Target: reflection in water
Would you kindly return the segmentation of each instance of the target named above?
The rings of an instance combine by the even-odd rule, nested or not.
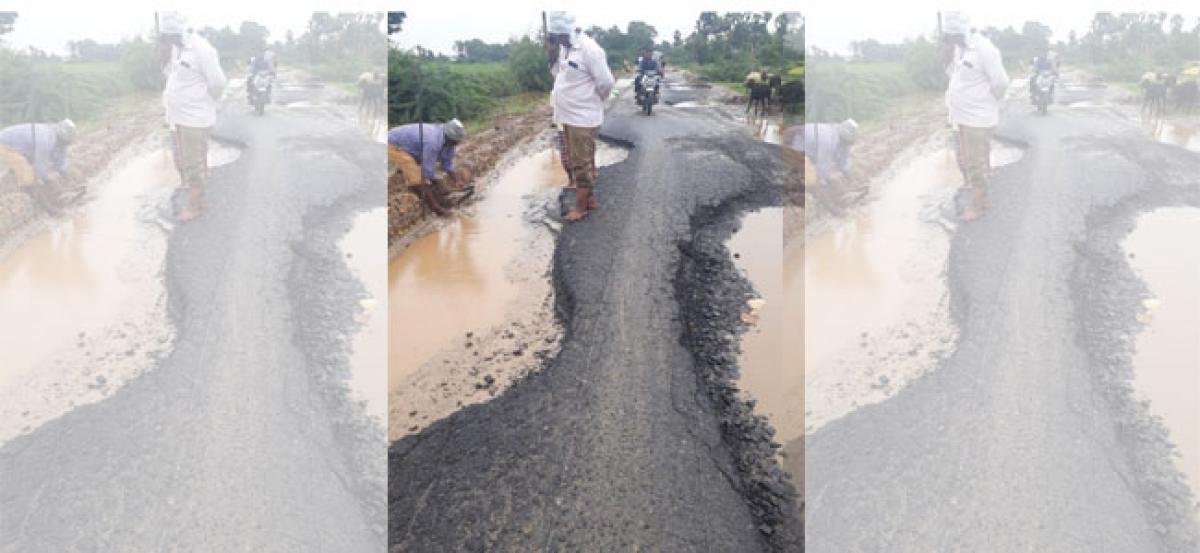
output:
[[[740,387],[757,401],[756,411],[766,416],[778,432],[780,440],[788,440],[802,433],[803,372],[799,366],[785,364],[783,355],[786,311],[790,300],[785,300],[783,280],[782,208],[773,207],[746,214],[743,219],[741,229],[733,235],[728,244],[736,265],[747,275],[759,296],[765,303],[756,311],[757,321],[742,337],[742,352],[739,362],[741,369]]]
[[[70,345],[86,334],[114,320],[122,313],[135,309],[135,305],[155,297],[162,286],[159,276],[162,262],[157,244],[165,239],[161,232],[138,221],[147,196],[169,193],[179,180],[167,153],[160,150],[136,158],[127,163],[104,184],[96,187],[95,198],[70,219],[57,224],[26,241],[0,263],[0,332],[6,343],[20,346],[5,348],[3,364],[0,368],[0,390],[30,376],[29,371],[47,359],[54,350]]]
[[[880,189],[877,198],[860,215],[829,231],[806,239],[803,265],[806,320],[823,322],[819,327],[809,326],[805,351],[805,368],[810,371],[823,365],[834,352],[855,342],[863,332],[872,332],[896,322],[902,304],[915,288],[929,281],[930,274],[910,274],[908,260],[920,255],[925,245],[925,226],[921,216],[929,195],[951,191],[962,183],[952,152],[942,149],[915,159]]]
[[[1165,143],[1177,145],[1190,150],[1200,152],[1200,124],[1188,125],[1180,123],[1161,123],[1156,129],[1154,134],[1157,140]]]
[[[385,273],[387,267],[386,238],[387,212],[385,206],[360,213],[355,218],[351,228],[340,242],[340,249],[346,254],[346,261],[351,270],[363,284],[369,296],[360,303],[360,321],[363,325],[354,338],[352,356],[350,361],[351,375],[350,386],[356,396],[366,401],[369,415],[384,423],[387,415],[387,359],[385,355],[387,335],[387,284]]]
[[[1131,256],[1131,265],[1147,285],[1153,298],[1146,303],[1146,311],[1141,318],[1148,323],[1137,339],[1134,363],[1134,387],[1142,397],[1148,399],[1151,412],[1162,418],[1181,457],[1176,461],[1189,480],[1194,492],[1200,495],[1200,406],[1195,399],[1200,396],[1200,289],[1196,285],[1200,280],[1200,249],[1179,246],[1181,237],[1200,235],[1200,208],[1163,208],[1141,216],[1135,229],[1123,244]]]
[[[505,269],[520,251],[525,233],[522,215],[526,202],[522,196],[561,185],[567,180],[554,150],[544,150],[522,159],[502,174],[476,205],[472,215],[459,214],[438,231],[417,240],[397,256],[389,265],[389,360],[390,386],[395,387],[407,376],[413,373],[436,352],[464,338],[468,332],[477,332],[502,321],[506,304],[515,297],[517,287]]]

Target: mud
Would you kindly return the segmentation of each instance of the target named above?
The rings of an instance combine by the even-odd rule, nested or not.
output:
[[[83,201],[84,197],[75,195],[86,183],[107,170],[111,162],[118,159],[130,144],[136,143],[162,128],[160,105],[155,98],[147,98],[145,102],[135,102],[112,109],[98,117],[97,121],[84,125],[68,154],[67,181],[57,192],[65,198],[75,197],[75,202]],[[37,232],[51,219],[26,193],[16,189],[14,180],[6,177],[4,168],[0,166],[0,256]]]
[[[1198,205],[1197,161],[1189,152],[1148,142],[1127,122],[1082,110],[1036,116],[1019,105],[1005,112],[998,135],[1030,146],[1028,156],[994,173],[992,207],[979,221],[954,228],[947,265],[951,314],[960,333],[949,356],[928,361],[934,368],[887,400],[855,410],[806,436],[809,487],[808,520],[813,551],[878,550],[1046,550],[1193,551],[1198,546],[1194,500],[1172,460],[1165,430],[1134,400],[1129,383],[1135,317],[1145,297],[1119,246],[1137,213],[1162,205]]]
[[[104,399],[151,366],[169,347],[174,331],[166,316],[166,290],[160,278],[166,247],[166,233],[158,212],[179,184],[170,156],[152,140],[130,147],[109,169],[88,182],[89,202],[25,241],[0,260],[0,302],[7,308],[0,312],[0,330],[16,347],[9,348],[0,375],[0,443],[34,429],[74,407]]]
[[[364,288],[349,269],[339,244],[359,211],[382,207],[383,150],[350,124],[326,116],[276,110],[263,117],[254,116],[230,94],[213,135],[245,147],[238,160],[212,169],[208,183],[209,210],[188,224],[168,225],[169,193],[158,199],[146,217],[170,229],[163,265],[148,273],[166,282],[168,315],[176,331],[171,350],[106,400],[81,406],[0,447],[0,472],[14,477],[0,479],[0,550],[161,550],[167,545],[186,549],[276,551],[308,547],[360,551],[380,550],[385,539],[383,429],[366,415],[366,406],[351,400],[349,360]]]
[[[549,147],[549,132],[524,148],[516,148],[500,161],[493,172],[480,178],[484,197],[430,234],[417,239],[389,263],[389,439],[411,434],[465,406],[492,398],[537,368],[556,350],[561,331],[553,317],[553,295],[548,276],[554,236],[544,224],[546,206],[552,204],[566,178],[557,154]],[[608,163],[625,155],[607,150],[601,156]]]
[[[548,102],[526,114],[495,116],[492,126],[469,137],[456,151],[455,168],[468,176],[468,182],[474,182],[471,177],[482,175],[490,170],[511,149],[529,141],[547,129],[552,119],[552,112]],[[437,229],[439,225],[432,214],[424,207],[416,196],[402,187],[396,179],[390,179],[388,184],[389,212],[389,258],[393,258],[415,240]],[[483,192],[482,186],[477,186],[477,193]]]
[[[1157,133],[1155,133],[1155,138],[1161,142],[1176,145],[1195,152],[1200,152],[1200,122],[1188,122],[1181,121],[1177,122],[1166,122],[1160,125]]]
[[[803,244],[805,320],[822,322],[806,325],[805,374],[807,397],[805,422],[808,433],[860,406],[885,400],[921,374],[952,345],[956,332],[950,321],[949,294],[945,280],[945,265],[949,249],[949,231],[955,227],[953,202],[961,180],[952,152],[937,139],[918,146],[869,185],[875,196],[854,218],[830,229],[809,234]]]
[[[621,102],[609,115],[601,134],[634,145],[627,161],[601,169],[597,187],[602,207],[580,222],[564,226],[557,239],[553,265],[556,310],[567,331],[557,356],[493,400],[465,408],[391,445],[389,478],[390,542],[393,551],[422,549],[563,550],[633,550],[640,548],[746,551],[768,548],[799,549],[799,517],[793,493],[777,463],[769,425],[742,400],[735,384],[738,335],[749,284],[736,270],[724,245],[743,210],[773,202],[749,193],[782,194],[782,182],[797,178],[777,157],[780,149],[754,140],[743,127],[708,110],[661,110],[651,118],[633,112],[631,103]]]
[[[729,249],[728,245],[740,245],[735,233],[739,214],[765,204],[778,206],[782,196],[761,195],[740,197],[694,216],[698,227],[691,242],[683,245],[684,254],[675,283],[686,323],[683,339],[696,358],[701,377],[709,384],[708,393],[722,409],[721,430],[734,453],[747,498],[755,515],[765,526],[761,528],[772,550],[791,551],[801,543],[804,530],[802,498],[798,498],[794,480],[803,481],[803,466],[789,462],[796,451],[781,453],[781,438],[796,441],[803,419],[797,416],[797,395],[804,392],[795,388],[803,379],[803,369],[781,365],[782,319],[770,318],[769,304],[755,311],[749,302],[765,298],[737,265],[733,254],[742,257],[743,252]],[[762,273],[782,274],[766,256],[777,260],[782,248],[763,247],[757,252],[746,252],[749,258],[769,266]],[[753,219],[749,223],[779,230],[779,207],[769,209],[761,221]],[[765,330],[748,323],[755,318],[768,326]],[[778,438],[776,427],[781,423],[788,436]],[[784,394],[767,393],[774,385],[783,389]],[[779,245],[783,234],[778,231],[771,242]],[[755,270],[765,289],[769,279]],[[742,350],[740,357],[730,354]]]
[[[387,360],[387,315],[388,295],[386,274],[387,268],[386,243],[386,208],[381,207],[359,212],[355,217],[350,228],[338,244],[353,275],[364,285],[366,296],[359,301],[359,311],[355,319],[361,326],[354,338],[350,362],[351,376],[349,383],[354,399],[366,402],[367,412],[382,425],[387,422],[388,381]]]
[[[1149,297],[1143,301],[1138,320],[1145,325],[1137,336],[1133,361],[1133,387],[1138,398],[1148,401],[1151,416],[1160,417],[1177,452],[1176,464],[1187,477],[1194,496],[1200,497],[1200,408],[1196,401],[1200,388],[1200,287],[1200,249],[1193,247],[1178,247],[1180,236],[1200,236],[1200,208],[1161,208],[1139,216],[1132,231],[1122,244],[1130,265],[1146,285]]]

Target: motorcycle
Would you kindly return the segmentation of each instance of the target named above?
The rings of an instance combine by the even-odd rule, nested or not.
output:
[[[1052,73],[1043,71],[1037,74],[1034,81],[1032,99],[1040,114],[1047,115],[1048,107],[1053,101],[1053,94],[1055,78]]]
[[[646,115],[652,115],[653,105],[657,103],[659,99],[659,89],[662,78],[658,72],[654,71],[647,71],[642,78],[641,83],[641,87],[636,97],[636,103],[641,106]]]
[[[260,72],[252,75],[248,82],[249,93],[250,101],[258,115],[263,115],[266,107],[270,100],[270,95],[272,80],[270,73]]]

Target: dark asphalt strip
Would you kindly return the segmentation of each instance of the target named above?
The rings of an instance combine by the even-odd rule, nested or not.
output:
[[[695,353],[683,344],[684,318],[678,299],[681,244],[693,240],[692,214],[754,189],[778,188],[800,176],[782,161],[779,148],[753,140],[743,127],[708,114],[663,110],[648,118],[622,106],[606,120],[604,135],[635,145],[626,161],[600,169],[599,197],[602,207],[580,222],[567,225],[558,237],[553,264],[557,309],[567,330],[560,353],[543,368],[488,403],[470,406],[391,446],[389,456],[389,542],[393,551],[618,551],[639,549],[673,551],[759,551],[773,548],[762,532],[771,505],[751,504],[742,488],[739,462],[721,427],[722,407],[714,404],[696,366]]]
[[[737,383],[739,377],[738,356],[742,335],[749,327],[741,322],[740,316],[747,311],[747,300],[758,297],[749,281],[738,271],[725,244],[737,229],[740,217],[746,212],[763,207],[781,205],[780,189],[756,190],[709,208],[700,209],[692,218],[693,235],[691,240],[680,245],[683,254],[675,281],[677,298],[685,321],[683,341],[693,354],[698,372],[711,401],[716,405],[723,439],[733,453],[738,471],[727,475],[731,483],[746,499],[755,517],[761,521],[760,529],[773,549],[779,551],[803,551],[803,513],[792,480],[781,468],[777,460],[779,445],[774,439],[774,430],[765,417],[754,412],[755,401],[743,399]],[[799,370],[799,367],[784,367],[781,351],[778,370]]]
[[[1198,500],[1172,460],[1173,449],[1162,421],[1150,413],[1149,404],[1137,399],[1132,385],[1135,344],[1143,326],[1134,316],[1142,311],[1142,301],[1150,297],[1150,292],[1134,271],[1121,244],[1133,229],[1140,215],[1162,207],[1185,206],[1200,207],[1200,155],[1169,146],[1155,146],[1128,152],[1138,157],[1138,164],[1147,168],[1145,191],[1092,211],[1086,221],[1086,238],[1077,245],[1079,261],[1072,276],[1075,306],[1083,322],[1077,340],[1086,345],[1095,378],[1106,401],[1118,415],[1118,435],[1129,463],[1135,469],[1127,485],[1137,489],[1145,509],[1158,524],[1157,530],[1165,551],[1191,552],[1200,548],[1200,528],[1197,524]],[[1179,237],[1178,248],[1200,247],[1185,237]]]

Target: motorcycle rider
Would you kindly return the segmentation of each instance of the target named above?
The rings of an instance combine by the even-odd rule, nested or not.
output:
[[[269,100],[274,78],[276,74],[273,54],[270,50],[266,50],[251,58],[248,66],[249,74],[246,87],[248,104],[253,105],[253,88],[250,84],[257,75],[264,74],[271,77],[267,84],[266,95]]]
[[[635,86],[635,95],[640,95],[642,88],[641,84],[644,77],[647,72],[661,72],[658,60],[654,58],[652,49],[648,47],[644,47],[641,51],[641,56],[638,58],[637,67],[638,72],[634,82]]]
[[[1033,59],[1031,74],[1029,80],[1029,91],[1031,102],[1036,104],[1035,92],[1036,88],[1037,77],[1044,73],[1052,75],[1057,79],[1058,75],[1058,65],[1057,56],[1054,51],[1042,50],[1044,51]],[[1052,81],[1050,92],[1052,97],[1054,89],[1054,85]]]

